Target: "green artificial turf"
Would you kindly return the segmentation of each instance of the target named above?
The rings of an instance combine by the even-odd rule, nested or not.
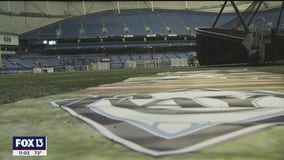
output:
[[[178,68],[142,69],[89,72],[80,72],[40,74],[6,75],[0,75],[0,105],[0,135],[0,160],[79,160],[111,160],[115,159],[120,160],[146,160],[155,158],[132,151],[125,147],[104,138],[100,135],[94,129],[78,119],[71,116],[61,109],[50,105],[49,102],[62,99],[83,97],[88,96],[83,94],[76,94],[69,92],[89,87],[94,87],[101,84],[112,83],[121,81],[131,77],[151,76],[159,72],[201,70],[216,69],[224,70],[229,69],[242,69],[246,68],[256,71],[264,71],[284,75],[284,66],[267,66],[265,67],[233,67],[197,68],[184,67]],[[284,160],[284,126],[278,126],[243,137],[238,138],[209,148],[201,152],[175,156],[162,157],[157,159],[166,160],[229,160]],[[12,157],[12,136],[34,136],[47,136],[48,140],[48,157]],[[284,92],[284,89],[275,89],[274,91]]]
[[[87,95],[75,94],[62,94],[58,95],[46,96],[42,98],[24,100],[9,104],[0,105],[0,160],[51,160],[112,160],[146,160],[157,159],[150,156],[135,152],[121,145],[104,138],[93,128],[59,108],[51,106],[49,102],[56,100],[83,97]],[[279,126],[268,129],[223,143],[214,146],[199,152],[189,154],[174,156],[170,156],[157,158],[163,160],[229,160],[284,160],[284,135],[284,126]],[[12,136],[47,136],[47,144],[48,148],[46,157],[12,157]]]
[[[33,74],[11,75],[0,75],[0,104],[2,104],[14,102],[28,98],[36,98],[55,94],[64,93],[77,90],[82,89],[89,87],[94,87],[102,84],[106,84],[123,81],[128,78],[133,77],[150,76],[162,72],[186,71],[199,70],[205,70],[216,69],[220,70],[233,69],[242,69],[247,68],[251,70],[260,71],[264,71],[273,73],[284,74],[284,66],[267,66],[263,67],[221,67],[207,68],[181,67],[161,68],[157,69],[153,68],[143,69],[136,69],[114,70],[103,71],[87,72],[69,72],[61,73],[39,74]]]
[[[159,72],[173,71],[188,70],[193,70],[187,67],[179,68],[168,68],[152,69],[114,70],[105,71],[85,72],[69,72],[61,73],[39,74],[33,74],[11,75],[0,75],[0,104],[9,103],[28,98],[35,98],[55,94],[64,93],[77,90],[82,89],[89,87],[94,87],[103,84],[107,84],[122,81],[130,77],[143,76],[147,76],[155,74]]]

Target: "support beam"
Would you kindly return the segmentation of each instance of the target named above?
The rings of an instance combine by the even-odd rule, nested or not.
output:
[[[227,3],[227,0],[226,0],[223,5],[219,13],[218,14],[218,15],[213,25],[212,26],[213,29],[217,23],[217,22],[219,19],[219,18],[223,11]]]
[[[75,10],[70,10],[69,12],[70,16],[72,13],[72,16],[75,15],[75,11],[76,11],[81,15],[85,14],[83,12],[85,11],[81,11],[83,10],[77,7],[81,7],[79,5],[75,5],[75,4],[71,2],[67,4],[70,4],[68,5],[70,9],[72,8]]]
[[[188,3],[189,2],[185,1],[186,10],[188,10]]]
[[[83,11],[84,15],[86,15],[86,11],[85,4],[84,0],[82,1],[83,7]]]
[[[87,9],[87,14],[89,14],[95,5],[95,2],[92,2],[92,6],[91,4],[88,10]]]
[[[27,3],[28,2],[24,1],[24,11],[27,12]]]
[[[24,3],[24,11],[27,12],[27,5],[25,0]],[[25,16],[25,25],[28,26],[29,26],[27,19],[27,16]]]
[[[151,5],[152,13],[154,10],[154,3],[155,2],[151,1]]]
[[[66,14],[69,15],[70,13],[70,4],[67,0],[66,4],[66,8],[67,10]]]
[[[284,1],[282,1],[282,5],[281,8],[278,19],[277,25],[275,30],[276,34],[277,34],[279,26],[281,19],[281,17],[283,12],[284,6]]]
[[[49,1],[46,1],[47,9],[47,13],[49,16],[50,12]]]
[[[4,70],[3,69],[2,57],[2,53],[1,46],[0,44],[0,71]]]
[[[120,14],[120,8],[119,1],[117,1],[117,4],[118,14]]]
[[[7,3],[8,5],[8,12],[10,13],[11,12],[11,8],[9,0]]]
[[[41,13],[45,15],[46,15],[45,11],[38,6],[35,2],[31,1],[29,2],[28,2],[32,7],[36,9]]]
[[[240,20],[245,29],[245,30],[248,34],[249,30],[249,29],[244,20],[241,14],[240,13],[239,9],[238,8],[233,0],[230,1],[232,5]]]

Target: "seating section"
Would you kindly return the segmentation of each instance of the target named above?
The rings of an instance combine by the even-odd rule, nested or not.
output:
[[[190,28],[194,31],[195,27],[211,27],[219,13],[202,12],[181,10],[173,10],[157,9],[153,12],[149,9],[133,9],[131,10],[121,10],[121,13],[119,14],[113,10],[89,14],[84,17],[76,17],[67,19],[27,32],[19,36],[25,39],[38,37],[45,38],[56,37],[58,36],[62,38],[75,37],[83,36],[79,33],[83,27],[84,32],[83,37],[94,38],[104,36],[121,36],[127,34],[137,35],[156,34],[160,34],[164,35],[171,34],[192,34],[185,28]],[[275,28],[280,10],[276,8],[271,10],[263,11],[256,14],[256,18],[260,17],[264,17],[266,21],[266,26]],[[221,26],[226,23],[235,18],[237,18],[235,13],[223,13],[219,19],[216,26]],[[245,19],[248,23],[250,16]],[[283,20],[280,26],[283,27]],[[148,27],[150,32],[145,29]]]
[[[85,35],[88,37],[100,37],[104,35],[102,31],[103,22],[102,21],[102,17],[104,17],[100,14],[93,14],[88,16],[83,19],[83,27],[85,30]]]
[[[120,60],[119,56],[115,55],[112,55],[111,58],[113,62],[120,62]]]
[[[104,21],[105,25],[106,29],[107,27],[108,35],[111,36],[119,36],[124,35],[124,29],[122,21],[119,15],[115,15],[117,14],[115,12],[111,12],[108,14],[103,16]]]
[[[198,21],[196,17],[197,17],[195,13],[194,12],[184,11],[182,12],[181,12],[178,14],[177,14],[181,21],[185,23],[187,27],[189,27],[194,31],[195,28],[201,26],[200,22]]]
[[[74,38],[81,37],[92,38],[118,36],[123,36],[127,34],[134,35],[141,35],[145,36],[150,34],[161,35],[178,34],[195,36],[194,31],[196,27],[211,27],[219,13],[200,12],[183,10],[173,10],[157,9],[153,12],[149,9],[133,9],[131,10],[121,10],[121,13],[119,14],[113,10],[94,13],[81,17],[75,17],[66,19],[37,29],[24,33],[19,36],[20,39],[30,39],[30,40],[50,38]],[[14,56],[3,56],[3,61],[4,69],[9,70],[31,69],[35,67],[57,67],[69,65],[76,66],[82,66],[97,62],[106,57],[110,59],[112,63],[116,63],[118,69],[121,63],[131,60],[144,60],[157,59],[168,60],[171,58],[188,58],[190,54],[179,51],[169,52],[145,53],[129,53],[89,54],[69,55],[71,54],[49,55],[45,55],[34,53],[17,54]],[[183,46],[188,45],[183,41],[152,41],[148,38],[147,43],[140,39],[139,43],[132,41],[121,42],[110,41],[106,39],[103,43],[113,49],[122,48],[126,46],[134,48],[143,48],[146,44],[148,48],[163,47],[169,47],[169,45]],[[266,21],[265,27],[268,28],[276,27],[279,13],[279,9],[273,9],[257,13],[255,18],[263,17]],[[234,23],[227,23],[237,17],[235,13],[223,13],[215,26],[225,28],[234,25]],[[63,49],[77,49],[77,46],[72,44],[66,44],[66,46],[56,46],[58,50]],[[90,44],[80,47],[89,49],[100,48],[101,46],[97,44]],[[284,30],[284,20],[282,15],[282,19],[279,28]],[[245,17],[246,22],[250,21],[250,17]],[[257,23],[257,27],[261,29],[261,23]],[[52,50],[52,46],[47,46],[47,50]]]
[[[143,13],[142,15],[144,20],[147,25],[151,29],[152,33],[153,34],[158,35],[156,34],[162,35],[166,35],[168,34],[164,25],[162,21],[157,14],[158,13],[152,12],[148,13]]]
[[[124,21],[127,27],[129,27],[130,31],[130,34],[135,35],[145,35],[147,34],[145,28],[143,21],[140,18],[139,13],[137,10],[136,12],[129,10],[131,11],[126,10],[123,10],[122,9],[121,14],[124,19]]]
[[[128,34],[136,35],[157,34],[167,35],[168,34],[190,34],[186,28],[187,26],[193,29],[198,26],[210,26],[213,22],[217,14],[205,14],[201,12],[197,12],[174,10],[156,10],[153,12],[148,9],[141,9],[137,10],[133,9],[134,10],[122,10],[120,15],[114,11],[105,11],[97,13],[93,13],[81,18],[79,17],[71,18],[54,23],[22,34],[20,37],[25,39],[37,37],[46,38],[57,37],[66,38],[83,36],[79,34],[81,28],[85,29],[84,30],[84,37],[92,37],[94,38],[104,36],[119,36],[127,34],[124,29],[128,28]],[[147,26],[150,30],[150,32],[145,31]]]
[[[175,55],[177,54],[172,53],[168,53],[167,52],[166,57],[171,58],[179,58]]]
[[[121,54],[91,54],[69,55],[52,55],[48,56],[40,54],[31,53],[17,54],[13,56],[7,56],[9,57],[3,56],[2,58],[4,69],[5,71],[20,70],[31,70],[34,68],[51,68],[49,67],[57,68],[64,67],[68,65],[79,67],[91,64],[92,63],[96,63],[108,57],[111,61],[111,63],[124,63],[128,61],[148,60],[157,59],[166,60],[170,60],[170,58],[184,58],[186,59],[190,57],[186,53],[162,52],[154,53],[134,53],[130,55],[121,53]],[[181,54],[184,56],[179,56]]]
[[[216,27],[218,27],[222,26],[222,25],[227,23],[231,20],[235,18],[236,18],[237,15],[234,14],[233,16],[231,13],[226,13],[224,14],[221,16],[220,16],[218,21],[216,25]]]
[[[125,62],[126,61],[132,60],[130,56],[126,55],[120,55],[120,57],[121,61]]]
[[[203,26],[207,26],[211,27],[214,22],[216,17],[217,17],[217,13],[200,13],[200,14],[196,16],[198,20],[201,24]]]
[[[63,22],[65,23],[61,23],[61,27],[60,27],[62,31],[61,36],[63,37],[70,38],[79,37],[79,30],[81,27],[80,28],[81,23],[82,22],[76,19],[69,19],[65,21]]]
[[[177,15],[174,13],[164,12],[163,12],[159,13],[159,14],[163,20],[167,27],[169,27],[170,30],[170,33],[179,34],[183,34],[187,33],[185,29],[186,29],[186,26],[182,23],[184,22],[182,22],[177,19]],[[169,30],[167,30],[168,31],[169,33]]]
[[[188,56],[186,53],[176,53],[176,55],[180,58],[186,58],[187,60]]]

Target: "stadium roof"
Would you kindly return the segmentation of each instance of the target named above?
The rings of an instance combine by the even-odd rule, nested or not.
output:
[[[99,12],[107,10],[114,10],[118,13],[124,9],[143,9],[147,8],[153,11],[157,9],[190,10],[196,11],[213,12],[219,12],[220,9],[224,1],[0,1],[0,33],[4,33],[19,34],[44,26],[64,19],[76,16],[83,16],[90,13]],[[262,9],[268,9],[278,7],[281,5],[282,1],[267,1],[263,4]],[[253,1],[235,1],[240,11],[245,10]],[[227,3],[224,12],[232,12],[234,11],[231,5],[231,3]]]

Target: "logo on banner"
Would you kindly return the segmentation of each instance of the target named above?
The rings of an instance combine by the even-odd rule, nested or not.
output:
[[[230,139],[239,136],[275,125],[283,124],[284,120],[284,95],[276,93],[236,91],[227,91],[207,89],[198,89],[194,90],[183,90],[168,92],[162,92],[146,94],[101,95],[96,95],[83,98],[69,99],[50,103],[55,106],[59,106],[72,115],[81,119],[98,130],[103,135],[107,138],[119,143],[136,151],[157,157],[162,156],[195,152],[216,144]]]
[[[13,137],[13,156],[47,156],[47,137],[43,136],[37,137],[33,137],[28,136],[24,137]]]

